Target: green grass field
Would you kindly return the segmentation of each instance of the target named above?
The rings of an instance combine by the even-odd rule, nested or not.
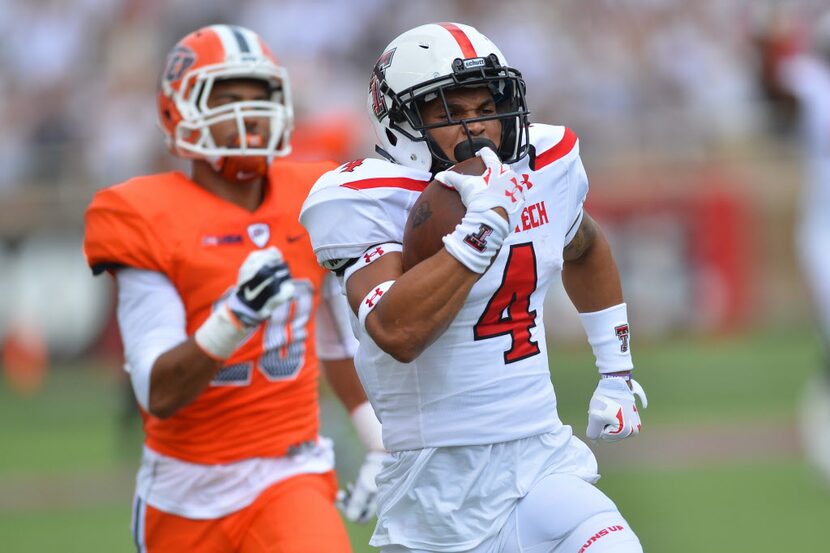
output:
[[[819,361],[818,347],[811,332],[764,332],[745,337],[697,340],[679,339],[657,344],[637,344],[635,351],[639,379],[649,393],[650,407],[644,413],[645,433],[634,443],[597,447],[603,475],[600,485],[618,504],[650,552],[767,552],[828,550],[819,523],[830,519],[830,490],[823,487],[801,459],[792,433],[795,406],[803,385]],[[53,368],[43,391],[32,397],[19,397],[3,383],[0,394],[0,551],[23,553],[59,550],[63,552],[133,552],[129,531],[132,482],[141,436],[135,424],[124,426],[117,420],[121,394],[114,370],[91,364]],[[563,420],[583,434],[586,405],[596,380],[588,348],[556,347],[551,362]],[[355,472],[361,454],[353,446],[354,437],[325,393],[324,428],[329,435],[343,434],[337,451],[342,480]],[[369,528],[349,527],[356,553],[368,552]],[[707,432],[717,432],[720,441],[707,441]]]

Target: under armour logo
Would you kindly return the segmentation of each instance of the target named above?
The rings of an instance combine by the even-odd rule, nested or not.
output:
[[[525,190],[529,190],[533,187],[533,183],[529,180],[529,174],[521,174],[522,180],[520,185],[524,186]]]
[[[486,249],[487,243],[487,237],[494,232],[492,228],[484,224],[481,224],[478,232],[474,234],[468,234],[463,241],[481,253]]]
[[[512,203],[517,203],[516,193],[517,195],[523,192],[522,186],[514,176],[511,181],[514,185],[513,190],[505,190],[504,194],[509,197]]]
[[[381,256],[385,254],[384,250],[380,247],[376,247],[374,251],[364,253],[363,257],[366,264],[372,263],[372,259],[374,255]]]
[[[364,300],[368,308],[372,309],[376,305],[377,301],[384,293],[384,292],[380,287],[376,287],[371,297],[368,297]]]
[[[629,348],[629,324],[624,324],[615,327],[615,333],[617,337],[621,343],[620,349],[621,353],[626,353]]]

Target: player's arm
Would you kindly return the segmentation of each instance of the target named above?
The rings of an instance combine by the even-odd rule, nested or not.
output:
[[[209,384],[215,374],[241,343],[279,305],[294,295],[288,269],[276,247],[251,253],[240,268],[237,289],[210,315],[191,338],[185,335],[186,324],[183,304],[175,288],[165,276],[158,272],[121,269],[116,276],[119,287],[119,321],[134,389],[139,402],[152,416],[166,419],[194,400]]]
[[[563,251],[564,264],[562,274],[563,284],[570,299],[580,313],[598,311],[622,303],[623,297],[619,273],[611,251],[610,244],[599,226],[587,212],[583,212],[582,218],[576,233]]]
[[[161,419],[170,417],[183,407],[191,403],[208,385],[223,364],[222,360],[211,358],[198,346],[193,338],[189,338],[182,343],[161,354],[153,365],[151,373],[148,411],[154,416]]]
[[[480,276],[443,249],[403,274],[402,255],[396,252],[385,255],[378,260],[352,274],[345,283],[350,307],[360,319],[362,305],[367,305],[363,312],[372,307],[370,303],[377,302],[375,307],[365,315],[364,325],[368,333],[379,347],[401,362],[411,362],[446,329],[462,307],[472,287]],[[383,283],[395,282],[384,291]]]
[[[627,308],[623,300],[619,273],[607,239],[599,226],[584,210],[577,231],[562,252],[564,260],[562,278],[565,289],[578,311],[594,353],[601,378],[589,404],[589,420],[586,434],[590,439],[618,440],[639,433],[641,426],[640,418],[633,395],[639,395],[644,406],[648,404],[643,389],[631,376],[632,365]]]
[[[515,174],[487,147],[477,152],[488,169],[483,176],[464,175],[450,171],[439,173],[435,179],[457,190],[467,211],[455,230],[443,238],[444,247],[403,274],[401,253],[390,253],[353,273],[345,282],[350,305],[377,345],[400,362],[411,362],[439,336],[443,333],[460,310],[477,279],[486,271],[518,216],[524,204],[523,191]],[[487,240],[475,242],[470,237],[481,234],[485,228],[487,232]]]
[[[130,375],[135,395],[140,405],[153,416],[163,418],[172,414],[173,406],[181,402],[185,404],[204,387],[221,364],[204,354],[186,334],[185,309],[175,287],[163,274],[154,271],[123,268],[115,273],[118,291],[118,320],[126,357],[126,367]],[[158,379],[159,375],[165,375],[163,382]]]

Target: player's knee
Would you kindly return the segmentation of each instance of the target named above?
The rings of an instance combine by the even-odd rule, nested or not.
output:
[[[594,515],[577,526],[559,545],[554,551],[558,553],[642,553],[643,549],[636,535],[627,522],[618,511]]]

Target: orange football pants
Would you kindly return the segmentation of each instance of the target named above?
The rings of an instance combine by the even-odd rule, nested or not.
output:
[[[134,523],[134,537],[139,553],[318,553],[351,553],[351,548],[347,533],[334,504],[337,485],[335,473],[333,471],[323,474],[303,474],[279,482],[268,488],[250,505],[243,509],[217,519],[200,520],[190,519],[160,511],[150,506],[138,506]]]

